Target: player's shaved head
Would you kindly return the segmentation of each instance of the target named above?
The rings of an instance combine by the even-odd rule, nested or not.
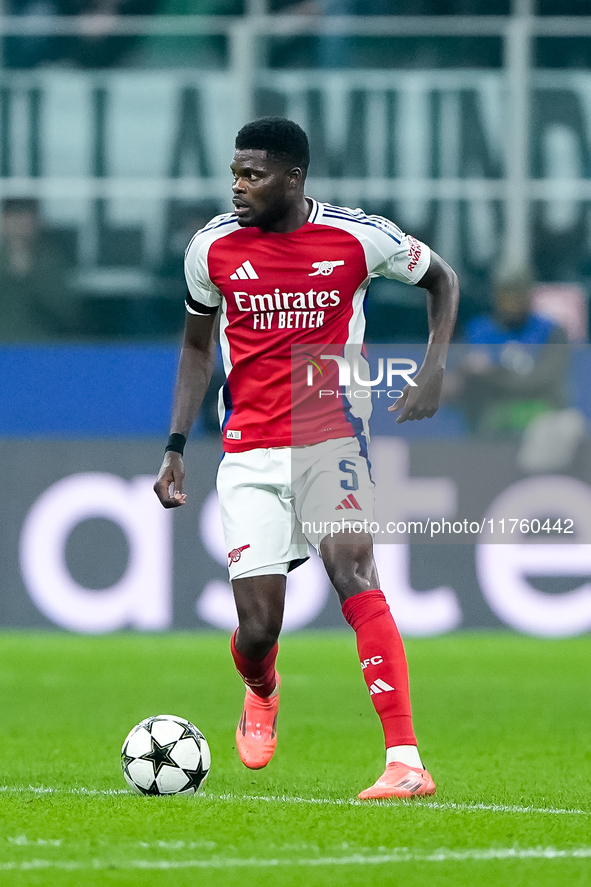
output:
[[[310,160],[309,142],[306,134],[300,126],[295,122],[282,117],[264,117],[246,124],[237,134],[235,144],[236,150],[262,150],[275,159],[287,162],[291,165],[301,168],[305,175],[308,168]]]

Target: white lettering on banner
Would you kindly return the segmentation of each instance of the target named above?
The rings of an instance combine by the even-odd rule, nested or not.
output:
[[[379,544],[374,547],[374,555],[383,592],[387,600],[400,631],[407,636],[423,637],[441,634],[458,628],[462,621],[462,612],[454,590],[444,585],[431,590],[416,592],[410,584],[410,545],[402,543],[398,544]]]
[[[115,475],[103,473],[86,473],[65,477],[46,490],[34,503],[23,524],[20,541],[20,564],[24,583],[31,598],[42,613],[59,626],[77,632],[100,633],[130,627],[145,630],[163,630],[170,627],[172,619],[172,515],[164,510],[153,493],[153,476],[142,476],[126,481]],[[128,566],[122,577],[112,587],[98,591],[83,587],[70,575],[65,558],[67,540],[73,529],[83,521],[97,517],[105,518],[117,524],[125,534],[129,550]]]
[[[376,482],[376,519],[380,526],[386,527],[388,521],[429,516],[434,513],[444,516],[454,515],[456,510],[456,485],[450,478],[409,478],[409,463],[408,445],[404,440],[377,437],[371,445],[370,457]],[[429,636],[453,630],[461,624],[462,614],[454,589],[442,586],[428,591],[417,592],[410,586],[410,555],[408,543],[393,544],[375,544],[374,553],[383,591],[401,631],[409,636]]]
[[[152,71],[110,70],[107,79],[103,72],[46,68],[23,75],[20,70],[3,70],[3,85],[10,108],[29,108],[28,113],[7,113],[3,133],[7,174],[16,178],[36,175],[33,151],[18,151],[18,144],[36,145],[43,160],[43,189],[63,195],[44,206],[52,224],[85,230],[91,201],[106,194],[120,194],[109,201],[112,237],[118,226],[138,226],[147,240],[147,255],[161,252],[168,235],[159,207],[162,200],[181,198],[201,187],[216,201],[227,199],[227,158],[231,156],[237,116],[241,117],[235,71],[178,69]],[[412,169],[409,179],[393,178],[390,193],[397,193],[397,211],[408,230],[433,230],[441,254],[484,269],[495,259],[503,239],[496,215],[498,198],[484,199],[491,186],[501,199],[506,190],[503,173],[505,71],[501,70],[400,70],[393,80],[384,71],[352,68],[338,71],[338,85],[312,70],[293,71],[257,68],[257,86],[287,108],[298,108],[297,117],[304,129],[317,135],[315,157],[321,182],[333,170],[346,173],[353,141],[364,140],[355,162],[355,178],[336,179],[325,196],[357,206],[369,192],[384,193],[383,180]],[[581,204],[576,186],[565,189],[559,180],[584,178],[591,119],[589,71],[560,71],[560,89],[548,88],[548,72],[535,68],[530,72],[533,93],[542,96],[539,118],[531,134],[533,156],[539,157],[540,175],[550,184],[542,201],[542,226],[547,235],[570,232],[569,251],[584,260],[586,244],[576,231]],[[446,202],[437,177],[471,179],[458,193],[465,213],[454,200]],[[109,164],[103,181],[90,175],[102,138]],[[101,88],[108,127],[93,126],[93,95]],[[90,239],[89,255],[93,255],[105,229],[98,225],[84,236]],[[43,114],[32,113],[34,95],[39,94]],[[309,277],[310,281],[329,283],[329,276]],[[272,113],[272,106],[263,103],[260,113]],[[147,131],[150,135],[150,151],[145,150]]]
[[[569,593],[547,594],[539,591],[528,581],[527,576],[578,576],[591,575],[591,544],[573,542],[569,543],[487,544],[485,534],[482,543],[476,546],[476,568],[480,586],[484,596],[493,611],[512,628],[541,636],[555,637],[576,635],[591,630],[591,582],[586,582]],[[539,476],[523,480],[507,488],[494,500],[485,517],[485,524],[491,518],[495,527],[500,519],[518,516],[526,520],[548,515],[565,520],[573,520],[580,538],[591,538],[591,487],[579,480],[568,476]]]
[[[283,631],[293,631],[304,627],[312,622],[324,609],[329,592],[329,584],[323,565],[315,552],[311,550],[311,557],[307,562],[288,575],[283,626]],[[212,580],[206,584],[195,606],[197,614],[202,620],[217,628],[232,631],[236,628],[238,621],[231,585],[228,581]],[[205,500],[200,518],[201,537],[208,552],[219,564],[227,568],[228,559],[217,494],[214,489]]]

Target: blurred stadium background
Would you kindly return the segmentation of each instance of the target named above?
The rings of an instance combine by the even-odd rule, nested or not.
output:
[[[567,432],[561,458],[528,461],[524,453],[526,422],[485,435],[471,425],[456,391],[432,422],[395,431],[376,415],[376,469],[402,520],[422,517],[431,509],[443,517],[490,519],[502,500],[515,518],[573,519],[580,543],[591,529],[591,454],[584,425],[591,418],[588,307],[591,278],[591,16],[584,0],[408,0],[303,0],[4,0],[0,7],[0,226],[0,451],[5,474],[0,521],[0,626],[56,627],[84,632],[232,626],[234,618],[212,489],[219,449],[211,400],[189,446],[188,507],[174,517],[161,509],[150,489],[168,431],[170,401],[184,311],[183,251],[194,231],[216,213],[229,209],[229,164],[235,131],[252,116],[280,113],[299,121],[311,137],[313,161],[307,190],[316,197],[386,215],[436,249],[460,274],[463,296],[457,343],[474,318],[491,310],[498,280],[527,280],[536,310],[555,319],[566,335],[546,383],[549,390],[563,373],[561,398],[542,407]],[[409,635],[436,634],[460,627],[505,627],[546,636],[579,634],[591,628],[591,556],[589,544],[534,544],[531,537],[510,545],[416,545],[405,536],[399,545],[379,547],[380,570],[402,629]],[[368,301],[368,341],[404,349],[426,339],[425,305],[415,289],[376,280]],[[316,561],[293,574],[286,628],[339,625],[340,615]],[[536,357],[511,354],[506,370],[530,376]]]

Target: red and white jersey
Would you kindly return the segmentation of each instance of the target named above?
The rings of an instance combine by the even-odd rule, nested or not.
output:
[[[326,440],[366,434],[367,402],[358,411],[339,387],[337,362],[318,362],[322,345],[345,346],[362,346],[365,329],[364,298],[371,278],[381,276],[411,284],[420,281],[430,264],[430,249],[383,217],[366,215],[363,211],[322,204],[308,198],[311,208],[309,219],[302,227],[291,233],[266,232],[256,227],[241,227],[234,213],[219,215],[195,235],[186,252],[185,269],[188,291],[186,307],[191,314],[211,314],[221,306],[220,341],[227,380],[220,393],[220,419],[226,452],[239,452],[255,448],[314,444]],[[308,363],[300,357],[301,378],[294,384],[292,355],[306,352]],[[335,390],[335,398],[318,397],[319,386],[324,390]],[[311,375],[307,366],[321,367],[310,390]]]

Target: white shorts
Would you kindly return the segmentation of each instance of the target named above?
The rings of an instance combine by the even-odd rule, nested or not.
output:
[[[240,453],[225,453],[218,470],[217,487],[228,556],[230,579],[248,575],[285,574],[309,557],[308,542],[318,549],[322,539],[343,529],[351,529],[355,532],[370,532],[369,527],[373,520],[373,483],[371,479],[368,460],[362,453],[357,438],[341,438],[309,446],[290,448],[258,448]]]

